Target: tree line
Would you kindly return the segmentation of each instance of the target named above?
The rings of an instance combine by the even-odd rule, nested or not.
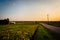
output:
[[[0,21],[0,25],[9,24],[9,18],[1,20]]]

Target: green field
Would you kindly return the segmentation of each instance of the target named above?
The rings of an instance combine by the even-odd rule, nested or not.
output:
[[[0,26],[0,36],[1,40],[5,40],[3,39],[7,40],[11,39],[9,40],[16,40],[20,39],[21,40],[26,39],[24,40],[29,40],[29,38],[34,34],[35,28],[36,30],[37,25],[21,25],[17,24],[14,24],[10,25],[4,25]]]
[[[40,24],[9,24],[7,25],[0,25],[0,40],[31,40],[31,38],[34,40],[55,40],[53,36]],[[37,31],[35,35],[34,34],[36,30],[37,28]],[[35,37],[32,37],[33,36]]]

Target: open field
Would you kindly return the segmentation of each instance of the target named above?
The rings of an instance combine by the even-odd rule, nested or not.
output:
[[[44,23],[48,24],[53,26],[60,27],[60,21],[25,21],[21,22],[23,21],[19,22],[19,21],[16,23],[27,24],[33,24]]]
[[[50,30],[48,30],[41,25],[41,24],[34,22],[33,24],[33,21],[31,25],[31,22],[29,25],[29,22],[25,24],[25,22],[21,24],[16,23],[18,24],[12,24],[4,25],[0,25],[0,40],[59,40],[53,36],[56,36],[51,34],[53,33],[48,31]]]
[[[7,25],[1,25],[0,28],[0,39],[3,40],[24,40],[22,39],[29,40],[31,38],[34,33],[35,29],[36,29],[37,25],[25,25],[13,24],[9,25],[11,24]]]

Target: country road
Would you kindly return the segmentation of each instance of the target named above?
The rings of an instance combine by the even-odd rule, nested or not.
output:
[[[46,28],[56,33],[60,34],[60,27],[57,27],[49,25],[44,23],[39,23],[41,24]]]

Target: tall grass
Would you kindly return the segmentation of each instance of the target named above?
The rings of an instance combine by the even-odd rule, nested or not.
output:
[[[30,39],[34,33],[35,29],[36,29],[37,25],[26,25],[14,24],[9,25],[11,24],[7,25],[1,25],[0,28],[0,40],[30,40]]]

